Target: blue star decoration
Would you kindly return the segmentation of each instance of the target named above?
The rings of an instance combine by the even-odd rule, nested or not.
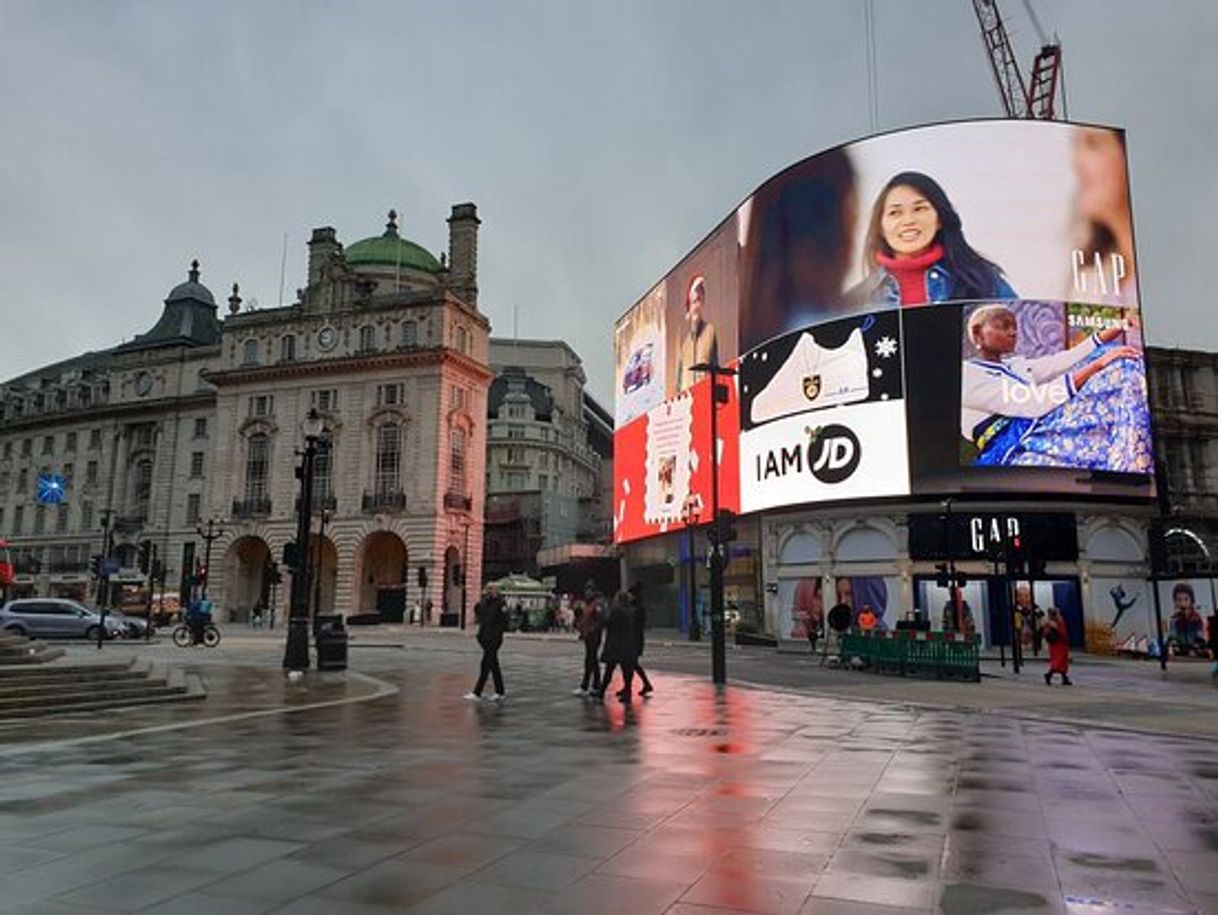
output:
[[[60,504],[66,499],[66,482],[63,476],[50,473],[40,473],[38,479],[38,502],[45,504]]]

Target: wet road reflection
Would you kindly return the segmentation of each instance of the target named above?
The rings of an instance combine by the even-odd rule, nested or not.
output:
[[[197,667],[212,691],[205,708],[129,710],[111,720],[64,719],[0,731],[6,775],[0,782],[0,835],[9,862],[0,911],[103,906],[122,911],[445,912],[704,912],[700,907],[749,912],[975,912],[1214,911],[1218,903],[1218,748],[1210,743],[1086,730],[1054,724],[741,689],[718,692],[703,680],[656,673],[654,697],[604,705],[569,695],[580,661],[504,654],[509,697],[503,704],[466,702],[477,656],[460,646],[449,650],[354,652],[359,673],[285,681],[271,654]],[[121,738],[23,750],[22,742],[104,732],[106,727],[129,732]],[[225,719],[178,730],[155,729],[189,715]],[[342,702],[288,714],[248,716],[275,706]]]

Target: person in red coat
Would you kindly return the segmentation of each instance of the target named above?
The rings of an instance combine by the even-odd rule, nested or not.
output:
[[[1050,607],[1047,612],[1047,618],[1042,628],[1043,636],[1049,647],[1049,667],[1044,676],[1046,684],[1051,684],[1053,673],[1060,673],[1063,685],[1073,685],[1068,675],[1069,661],[1069,634],[1064,618],[1056,607]]]

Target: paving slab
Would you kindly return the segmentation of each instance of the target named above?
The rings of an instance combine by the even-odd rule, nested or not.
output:
[[[1068,720],[1086,702],[1060,699],[1047,714],[1020,706],[1042,695],[1031,682],[999,677],[977,684],[932,684],[911,702],[846,673],[817,670],[800,686],[785,679],[806,673],[806,658],[780,659],[768,685],[719,688],[675,668],[706,655],[690,649],[648,652],[656,692],[651,698],[599,704],[569,694],[582,660],[568,640],[509,641],[503,656],[509,694],[504,704],[465,702],[478,653],[464,637],[402,634],[351,651],[351,671],[286,679],[279,665],[282,645],[263,635],[226,639],[218,652],[182,652],[183,665],[209,683],[209,699],[191,706],[129,710],[115,716],[74,716],[0,729],[0,759],[15,776],[0,787],[0,845],[12,867],[0,893],[0,912],[335,912],[668,913],[672,915],[1035,912],[1089,915],[1212,911],[1218,886],[1218,743],[1178,730],[1213,695],[1194,686],[1137,681],[1146,673],[1096,665],[1093,690],[1107,697],[1095,720]],[[1107,727],[1117,697],[1164,709],[1169,733],[1151,735]],[[1193,690],[1175,707],[1173,690]]]

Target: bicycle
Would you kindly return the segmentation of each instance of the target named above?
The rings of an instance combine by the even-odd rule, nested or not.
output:
[[[181,624],[173,630],[172,639],[175,645],[182,648],[189,647],[194,643],[194,637],[190,626],[186,624]],[[208,622],[203,625],[202,644],[206,647],[214,647],[219,644],[221,637],[218,627],[213,622]]]

